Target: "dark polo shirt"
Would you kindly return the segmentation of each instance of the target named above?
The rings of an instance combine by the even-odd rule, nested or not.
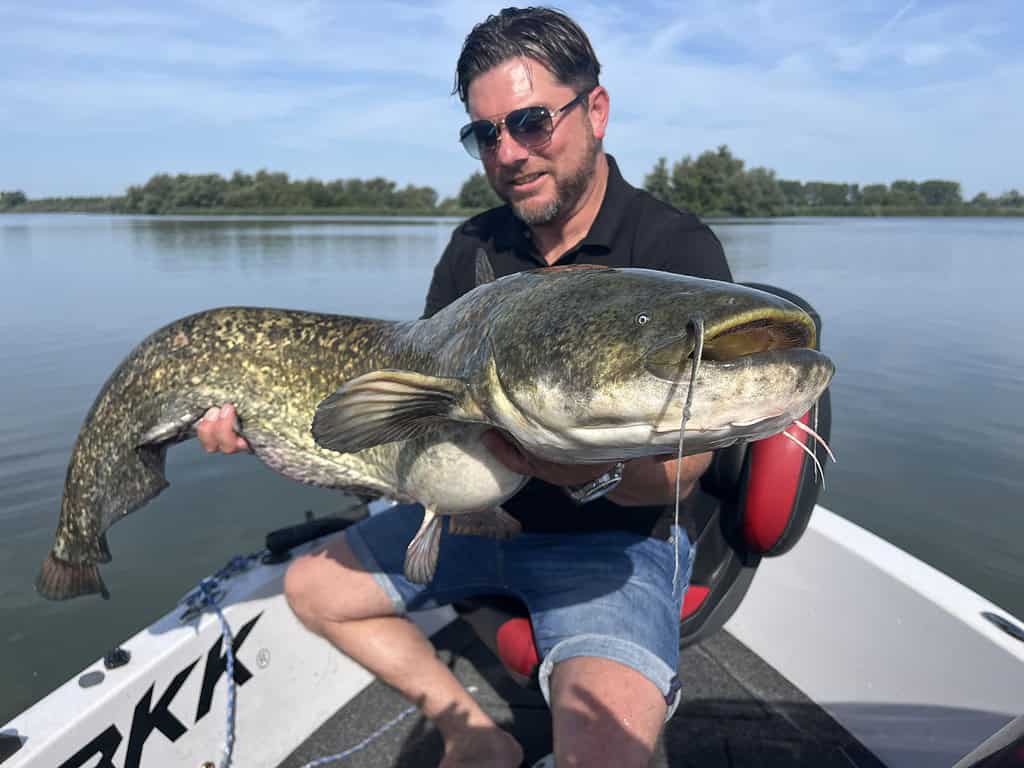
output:
[[[608,155],[609,176],[604,199],[591,229],[583,239],[559,258],[557,265],[588,263],[607,266],[655,269],[706,278],[729,281],[733,280],[719,240],[696,216],[663,203],[645,191],[632,187],[623,179],[612,156]],[[429,316],[474,288],[476,252],[481,247],[487,253],[497,277],[547,266],[532,244],[528,227],[506,205],[478,215],[459,225],[435,268],[423,316]],[[603,498],[582,506],[575,505],[560,489],[535,478],[503,507],[522,522],[524,530],[535,532],[561,532],[603,530],[627,530],[663,537],[668,533],[673,507],[660,506],[623,508]]]

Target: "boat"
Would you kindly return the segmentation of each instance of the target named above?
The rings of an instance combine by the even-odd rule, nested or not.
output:
[[[799,428],[782,435],[719,452],[702,482],[702,499],[691,521],[699,552],[681,616],[681,702],[658,744],[654,766],[856,766],[990,768],[1024,764],[1024,622],[917,558],[817,503],[824,451]],[[246,768],[307,768],[330,764],[350,766],[437,766],[443,749],[439,734],[407,701],[297,622],[281,593],[288,562],[318,547],[364,514],[383,513],[392,502],[377,498],[347,512],[268,533],[265,550],[235,557],[163,616],[0,728],[0,768],[146,768],[242,766]],[[456,674],[494,719],[520,740],[531,766],[551,751],[550,713],[535,683],[537,661],[528,616],[508,597],[469,601],[412,615]],[[828,392],[803,420],[826,439],[831,428]]]
[[[683,702],[664,733],[655,765],[967,766],[970,753],[999,755],[999,731],[1017,728],[1018,755],[1024,697],[1024,629],[1018,619],[921,561],[819,505],[799,542],[784,556],[763,563],[742,602],[722,630],[685,649],[680,660]],[[218,614],[186,600],[0,729],[0,767],[25,768],[220,766],[230,737],[233,766],[299,768],[356,747],[382,726],[401,717],[394,727],[337,765],[434,766],[440,758],[440,737],[403,699],[297,622],[282,597],[282,580],[288,562],[267,552],[235,560],[210,583],[233,639],[234,716],[229,720],[226,647]],[[539,692],[515,683],[465,619],[450,607],[417,613],[413,617],[495,718],[520,739],[531,761],[550,751],[549,714]],[[291,550],[294,557],[320,544],[316,538]],[[327,518],[313,522],[325,526],[349,521]]]

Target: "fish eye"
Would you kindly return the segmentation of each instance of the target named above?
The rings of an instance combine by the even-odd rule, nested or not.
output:
[[[634,320],[635,324],[641,326],[645,325],[651,320],[650,316],[646,313],[642,312],[637,314]]]

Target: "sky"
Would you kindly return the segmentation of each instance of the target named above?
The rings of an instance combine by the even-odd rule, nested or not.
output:
[[[176,3],[103,0],[0,0],[0,190],[22,189],[30,197],[121,193],[157,173],[250,173],[263,168],[301,178],[389,178],[400,184],[432,185],[443,197],[456,194],[462,182],[480,166],[456,142],[466,113],[452,90],[455,64],[464,36],[493,9],[475,1],[184,0]],[[1016,0],[949,2],[854,0],[574,2],[558,4],[582,25],[594,45],[611,99],[611,121],[604,147],[617,158],[627,179],[638,185],[662,155],[671,163],[725,143],[750,167],[768,166],[781,178],[866,183],[935,178],[961,181],[965,197],[1024,187],[1024,4]]]

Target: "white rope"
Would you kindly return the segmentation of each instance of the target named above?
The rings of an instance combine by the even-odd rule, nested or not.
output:
[[[233,636],[226,618],[218,604],[215,589],[220,580],[215,577],[207,577],[200,582],[199,589],[204,598],[204,604],[212,609],[216,614],[221,626],[223,645],[226,649],[227,707],[225,729],[225,740],[220,768],[229,768],[232,759],[235,736],[236,688],[234,677],[234,663]]]
[[[203,579],[195,590],[180,601],[188,608],[182,616],[183,621],[209,607],[216,615],[220,624],[222,643],[226,650],[227,702],[223,756],[218,768],[230,768],[232,761],[235,742],[236,708],[236,687],[234,675],[235,663],[233,644],[234,640],[229,623],[219,604],[224,595],[219,589],[223,579],[248,569],[255,560],[260,557],[260,553],[243,557],[236,557],[214,575]],[[344,759],[362,750],[407,717],[417,711],[416,706],[410,706],[383,725],[366,738],[354,746],[336,754],[322,757],[305,764],[302,768],[314,768]]]
[[[249,569],[255,561],[261,557],[263,553],[256,553],[246,556],[236,556],[212,576],[204,578],[195,590],[180,601],[187,607],[179,620],[184,622],[198,616],[204,609],[208,608],[215,612],[220,624],[222,639],[222,645],[225,649],[226,659],[227,697],[224,745],[220,768],[230,768],[232,760],[235,741],[236,688],[234,672],[235,668],[234,641],[230,626],[219,604],[225,594],[219,588],[224,580]]]
[[[348,757],[365,748],[371,743],[411,714],[417,711],[416,706],[410,706],[404,710],[356,745],[342,752],[332,755],[319,758],[303,765],[302,768],[316,768]]]

